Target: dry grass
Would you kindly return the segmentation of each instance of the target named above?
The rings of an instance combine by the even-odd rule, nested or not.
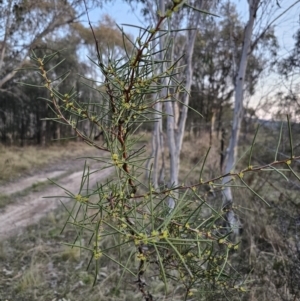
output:
[[[235,210],[243,222],[243,234],[240,238],[240,249],[230,260],[233,266],[249,280],[249,290],[244,296],[243,300],[258,301],[274,300],[279,301],[287,301],[300,300],[300,259],[300,244],[298,244],[300,207],[299,194],[300,184],[296,177],[289,172],[282,172],[289,178],[288,182],[276,172],[259,172],[245,175],[244,179],[250,187],[265,199],[269,204],[267,205],[247,188],[233,188]],[[203,159],[209,147],[209,134],[202,133],[199,138],[185,136],[181,158],[181,165],[180,180],[188,184],[197,182],[199,178],[199,173]],[[262,128],[257,137],[253,151],[251,164],[258,166],[273,162],[275,158],[275,152],[278,142],[278,134],[271,130]],[[221,174],[219,165],[220,159],[220,141],[214,136],[211,149],[205,165],[203,179],[207,180]],[[237,165],[236,170],[242,170],[248,166],[249,152],[252,143],[253,135],[249,135],[241,141],[241,145],[239,149],[240,156],[244,155]],[[289,133],[284,129],[277,159],[281,160],[290,157]],[[222,202],[222,192],[215,191],[214,195],[206,193],[206,199],[212,206],[219,206]],[[300,139],[299,132],[294,132],[293,136],[295,155],[299,155],[298,146]],[[300,162],[294,162],[292,166],[295,171],[300,172]],[[205,186],[198,189],[205,193]],[[233,184],[240,185],[238,180]],[[185,175],[190,172],[186,180]]]
[[[61,209],[51,213],[37,225],[28,227],[25,232],[2,243],[0,247],[0,258],[6,263],[7,275],[3,274],[0,277],[0,298],[17,301],[42,300],[70,300],[74,301],[87,300],[91,301],[105,300],[109,301],[142,300],[141,294],[135,283],[135,278],[126,274],[120,284],[122,270],[107,259],[101,258],[96,286],[92,287],[95,275],[93,267],[88,271],[86,271],[91,254],[76,248],[71,248],[60,243],[63,242],[72,242],[76,234],[75,230],[70,228],[59,234],[68,215]],[[164,284],[156,277],[146,280],[150,286],[146,288],[157,298],[176,301],[182,300],[185,289],[177,285],[169,285],[166,296]],[[189,155],[189,163],[193,164],[193,158],[199,155],[198,149],[194,149],[194,153]],[[89,238],[84,236],[79,241],[84,245],[88,244]],[[144,144],[149,142],[149,136],[146,132],[142,138]],[[190,149],[191,142],[186,140],[184,144],[184,148]],[[132,269],[137,269],[139,263],[135,261],[131,263]],[[111,243],[109,237],[101,242],[106,245]],[[130,249],[121,255],[128,259]],[[57,152],[63,155],[59,148]],[[201,146],[199,142],[199,151]]]
[[[201,132],[199,136],[194,136],[187,133],[183,142],[182,151],[180,157],[180,180],[183,181],[183,180],[187,183],[194,183],[199,181],[199,176],[205,157],[208,153],[204,168],[204,174],[207,180],[221,174],[220,173],[220,153],[219,142],[218,138],[214,134],[212,141],[212,146],[209,145],[209,133],[205,132]]]
[[[78,301],[85,300],[92,301],[101,300],[110,301],[143,300],[132,278],[126,276],[121,286],[117,287],[122,271],[105,258],[101,258],[96,287],[91,287],[94,280],[93,268],[86,272],[90,254],[86,252],[81,252],[76,248],[72,249],[60,243],[73,241],[76,233],[71,228],[60,235],[60,231],[67,216],[63,211],[58,210],[42,220],[39,225],[29,227],[23,235],[11,239],[0,244],[0,260],[5,263],[5,270],[0,277],[0,300],[4,299],[17,301],[46,300],[67,300]],[[289,301],[300,300],[299,293],[299,265],[299,251],[297,251],[297,230],[296,221],[300,213],[298,204],[299,188],[289,182],[285,182],[276,174],[259,173],[254,175],[245,176],[245,180],[255,191],[261,195],[271,204],[270,208],[248,190],[239,188],[233,189],[236,211],[242,220],[244,232],[240,239],[239,251],[229,259],[234,267],[241,272],[248,281],[249,290],[241,300],[260,301]],[[181,159],[181,165],[180,180],[188,183],[198,180],[201,165],[209,147],[208,134],[202,133],[200,137],[185,137]],[[276,138],[267,131],[262,131],[257,140],[253,155],[253,164],[258,164],[270,162],[274,159],[274,153],[271,149],[276,145]],[[164,288],[158,279],[153,278],[149,290],[158,300],[170,300],[177,301],[182,300],[181,287],[169,286],[167,297],[163,297]],[[219,140],[214,136],[213,145],[206,163],[203,177],[206,180],[219,174]],[[221,193],[216,192],[215,196],[210,195],[207,201],[211,204],[221,203]],[[240,147],[241,154],[247,150],[251,144],[251,138]],[[247,166],[248,161],[247,156],[239,162],[238,170]],[[288,148],[286,137],[284,137],[280,152],[286,152]],[[83,236],[81,242],[87,245],[88,238]],[[147,143],[149,135],[145,134],[143,143]],[[193,167],[194,169],[185,180],[186,175]],[[109,244],[110,242],[106,240],[102,243]],[[69,152],[65,149],[65,156]],[[290,179],[296,183],[295,178]],[[300,139],[296,135],[295,140]],[[294,165],[296,170],[300,168]]]
[[[69,142],[62,145],[51,145],[44,148],[37,146],[18,147],[14,146],[4,146],[0,144],[0,184],[8,180],[11,180],[25,174],[32,173],[43,166],[54,164],[58,162],[84,155],[92,150],[86,143],[78,142]]]
[[[93,263],[90,269],[86,270],[91,254],[76,248],[71,248],[60,243],[66,241],[71,242],[77,233],[69,227],[60,235],[60,231],[68,215],[60,209],[46,217],[37,225],[29,227],[25,232],[18,236],[1,243],[0,250],[1,261],[6,263],[4,267],[6,272],[0,274],[0,300],[28,301],[37,300],[58,300],[87,301],[97,301],[101,300],[110,301],[140,301],[142,298],[132,276],[124,275],[121,284],[117,287],[123,271],[106,258],[101,258],[99,262],[98,279],[96,284],[93,288],[94,274],[95,268]],[[159,279],[152,279],[151,284],[148,288],[155,296],[162,296],[165,288]],[[180,287],[169,286],[167,296],[164,300],[181,301]],[[88,236],[81,236],[81,245],[88,245]],[[177,289],[177,293],[173,299],[174,289]],[[133,262],[132,265],[138,267],[138,262]],[[126,258],[128,252],[121,255]],[[104,244],[111,243],[104,240]]]
[[[265,199],[269,203],[269,207],[248,189],[233,189],[236,209],[243,222],[244,231],[241,240],[239,255],[234,263],[236,267],[248,274],[249,286],[249,292],[244,300],[257,301],[263,301],[274,300],[279,301],[300,300],[300,290],[299,282],[300,272],[298,268],[300,255],[297,245],[297,227],[296,222],[299,215],[299,191],[300,187],[297,179],[289,172],[282,172],[289,178],[288,182],[276,172],[264,171],[258,173],[246,175],[244,179],[253,190]],[[271,163],[275,158],[275,151],[278,141],[278,133],[262,128],[259,133],[253,151],[252,165],[260,165]],[[277,160],[290,157],[290,148],[287,130],[284,130]],[[245,152],[252,143],[251,138],[240,147],[240,153]],[[248,165],[248,155],[238,163],[240,169]],[[293,133],[295,145],[300,138],[298,131]],[[295,161],[292,166],[295,171],[299,170],[300,164]]]

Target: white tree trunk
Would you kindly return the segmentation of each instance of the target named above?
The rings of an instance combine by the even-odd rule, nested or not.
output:
[[[190,96],[189,93],[186,93],[183,100],[183,105],[181,109],[180,119],[171,102],[166,102],[167,124],[167,134],[170,158],[170,176],[169,187],[173,186],[177,186],[179,183],[179,178],[180,156],[185,131],[188,108]],[[185,90],[190,92],[192,83],[193,72],[192,63],[192,59],[194,51],[194,47],[197,33],[197,30],[187,30],[186,33],[186,51],[185,55],[186,69],[184,77],[185,83]],[[189,19],[188,28],[197,28],[199,24],[200,18],[200,13],[197,11],[192,11]],[[172,210],[175,206],[175,202],[173,198],[169,198],[168,205]],[[196,6],[201,9],[203,1],[199,1]]]
[[[248,0],[249,8],[249,18],[245,29],[241,56],[239,64],[237,67],[237,72],[235,80],[234,116],[228,150],[227,148],[227,160],[225,164],[225,174],[231,172],[237,162],[238,150],[238,144],[241,125],[243,114],[244,85],[248,59],[251,52],[251,46],[254,23],[260,0]],[[233,199],[231,187],[225,186],[223,193],[223,207],[225,211],[225,215],[224,217],[228,228],[234,233],[236,238],[239,234],[241,225],[238,216],[234,212],[232,207]],[[228,185],[232,177],[228,176],[222,179],[223,185]]]
[[[169,187],[178,185],[178,172],[177,155],[175,135],[175,128],[176,128],[174,108],[172,102],[169,101],[165,103],[165,109],[167,116],[167,139],[169,151],[170,161],[170,172]],[[159,7],[160,11],[164,16],[165,12],[165,0],[160,0],[160,4]],[[164,49],[166,45],[165,44],[165,37],[161,35],[160,40],[160,49]],[[169,90],[165,87],[162,91],[162,97],[166,96]],[[166,79],[163,85],[167,86],[168,83]],[[163,72],[166,67],[163,63]],[[163,57],[160,58],[163,59]]]
[[[248,0],[249,8],[249,18],[244,32],[244,36],[241,56],[235,80],[234,116],[229,145],[227,152],[227,159],[225,167],[225,174],[229,173],[234,167],[237,161],[237,152],[239,136],[243,114],[244,85],[247,66],[248,60],[251,50],[251,42],[253,31],[254,23],[256,15],[260,0]],[[223,207],[227,206],[231,204],[233,199],[232,192],[230,187],[225,187],[224,194]],[[230,182],[230,177],[223,177],[223,184]]]
[[[185,87],[186,91],[190,92],[192,84],[193,71],[192,60],[197,32],[196,30],[190,31],[190,29],[187,33],[186,55],[185,56],[186,60],[186,64],[185,79],[186,80]],[[183,100],[183,105],[179,122],[178,128],[178,132],[176,144],[179,155],[182,148],[182,144],[184,135],[189,103],[190,95],[186,93]],[[189,25],[189,28],[197,28],[199,24],[200,17],[198,12],[193,12],[193,17]],[[178,163],[179,165],[179,160]]]
[[[153,132],[152,145],[154,161],[153,160],[152,181],[152,182],[155,188],[158,188],[160,179],[159,172],[161,163],[163,163],[159,161],[164,159],[162,157],[163,147],[164,149],[163,141],[161,140],[162,130],[162,120],[158,114],[155,114],[155,118],[158,119],[155,123]],[[159,113],[162,109],[162,107],[161,103],[157,103],[155,106],[155,110]]]
[[[158,101],[155,105],[155,113],[152,115],[155,121],[154,126],[152,133],[152,148],[151,155],[146,165],[147,175],[146,173],[148,179],[150,171],[152,164],[151,177],[152,184],[156,190],[159,186],[159,183],[164,175],[164,143],[162,127],[162,120],[160,112],[162,112],[162,103]],[[160,0],[159,7],[160,11],[164,13],[165,9],[165,4],[163,0]],[[164,37],[160,37],[159,47],[161,51],[164,47]],[[163,61],[163,53],[161,53],[159,59]],[[164,72],[165,65],[163,64],[162,70],[159,71]],[[155,49],[155,46],[153,42],[153,49]],[[160,27],[163,28],[163,23]],[[160,95],[163,97],[165,95]],[[149,3],[146,4],[149,5]]]

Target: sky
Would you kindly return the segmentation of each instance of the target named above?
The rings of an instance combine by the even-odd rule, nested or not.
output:
[[[115,20],[118,25],[127,24],[131,24],[145,26],[145,23],[140,13],[141,9],[141,5],[137,5],[131,6],[122,0],[115,0],[111,2],[104,3],[102,9],[98,9],[90,12],[90,18],[93,23],[97,23],[97,21],[101,20],[104,15],[110,15]],[[293,36],[300,26],[300,0],[297,5],[275,23],[275,32],[278,38],[279,43],[281,47],[280,54],[282,56],[286,55],[292,48],[294,44]],[[278,0],[280,4],[281,8],[276,5],[276,0],[274,0],[274,9],[270,18],[273,18],[277,16],[291,5],[297,1],[295,0]],[[232,0],[237,6],[238,12],[245,21],[248,15],[247,6],[247,0]],[[127,26],[124,26],[125,31],[137,36],[139,32],[138,29]]]
[[[103,8],[95,10],[90,13],[91,22],[97,22],[106,14],[111,16],[119,25],[124,24],[128,24],[143,25],[143,18],[140,13],[141,6],[136,4],[131,7],[130,5],[121,0],[114,0],[114,1],[103,4]],[[275,29],[281,45],[284,51],[288,51],[293,45],[293,36],[300,25],[300,2],[276,23]],[[297,1],[295,0],[279,0],[280,8],[276,5],[276,0],[274,0],[274,9],[278,11],[271,16],[274,17],[278,15],[291,5]],[[238,12],[245,21],[248,15],[247,6],[247,0],[232,0],[237,6]],[[139,34],[137,29],[136,29],[125,26],[128,32],[130,32],[135,35]]]
[[[103,3],[103,8],[95,10],[90,13],[90,18],[92,23],[101,20],[104,15],[110,15],[114,21],[120,26],[124,24],[142,25],[143,21],[143,18],[140,13],[141,9],[141,6],[137,5],[133,7],[126,3],[122,0],[114,0],[114,1]],[[138,36],[139,30],[135,28],[127,26],[124,26],[125,31],[134,35],[134,36]]]
[[[115,20],[118,25],[127,24],[131,24],[145,26],[143,19],[140,13],[142,7],[135,4],[133,7],[121,0],[115,0],[115,1],[104,3],[102,9],[93,10],[90,14],[90,18],[93,24],[102,19],[105,14],[110,15]],[[280,46],[280,50],[278,53],[278,57],[282,58],[288,55],[294,45],[294,41],[293,36],[300,26],[300,0],[299,3],[277,21],[275,23],[275,32]],[[285,90],[288,88],[282,82],[282,78],[277,74],[274,73],[267,76],[262,77],[258,84],[256,94],[252,97],[250,102],[253,107],[257,106],[261,100],[275,93],[275,91],[281,90]],[[276,0],[274,0],[274,6],[267,20],[272,20],[282,13],[297,0],[278,0],[280,7],[276,4]],[[232,0],[237,6],[238,11],[242,19],[246,21],[248,14],[247,6],[248,8],[247,0]],[[124,26],[125,31],[137,37],[139,30],[135,28]],[[270,118],[272,113],[270,113],[266,118]]]

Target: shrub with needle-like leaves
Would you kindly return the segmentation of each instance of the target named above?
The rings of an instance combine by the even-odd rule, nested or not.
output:
[[[157,53],[163,52],[165,57],[170,48],[158,49],[160,35],[168,35],[171,31],[160,31],[161,26],[181,5],[183,1],[174,1],[165,15],[160,16],[155,26],[141,31],[140,35],[134,42],[122,31],[126,55],[117,59],[103,60],[95,38],[96,51],[98,60],[94,62],[98,67],[101,74],[97,80],[91,81],[90,88],[97,91],[99,98],[83,102],[78,100],[77,92],[61,93],[61,87],[68,73],[55,77],[55,67],[48,67],[56,53],[39,58],[33,51],[31,59],[42,80],[42,86],[49,91],[48,101],[56,116],[55,120],[73,128],[75,134],[88,144],[102,151],[103,157],[92,158],[103,163],[103,169],[113,167],[116,176],[94,187],[88,187],[89,177],[92,171],[86,168],[77,192],[66,191],[68,198],[74,201],[67,223],[75,227],[78,234],[72,245],[91,251],[91,262],[95,268],[95,282],[102,260],[107,259],[120,268],[120,280],[118,286],[126,277],[135,282],[145,300],[154,300],[154,294],[151,290],[151,281],[161,280],[165,285],[165,292],[168,293],[168,284],[173,283],[180,287],[177,293],[182,295],[182,300],[186,300],[197,294],[199,299],[210,292],[229,296],[245,291],[244,281],[232,267],[230,263],[230,256],[238,248],[238,244],[229,239],[230,232],[224,219],[224,210],[232,210],[232,208],[212,208],[199,188],[205,185],[214,191],[223,190],[222,176],[212,179],[203,180],[204,158],[198,180],[192,185],[156,189],[152,186],[150,178],[144,181],[146,154],[145,146],[141,145],[137,131],[143,124],[156,122],[153,116],[164,117],[164,113],[154,111],[156,102],[176,101],[176,96],[181,93],[187,93],[176,79],[176,75],[179,71],[175,62],[157,59]],[[239,179],[243,186],[251,190],[243,179],[244,174],[257,172],[267,167],[279,172],[275,167],[280,164],[286,164],[290,169],[290,164],[294,157],[281,162],[276,160],[267,166],[251,166],[252,144],[250,151],[249,166],[240,172],[230,172],[231,177]],[[103,135],[103,142],[95,141],[92,136],[81,131],[79,125],[85,121]],[[91,237],[88,245],[77,243],[85,232]],[[169,208],[167,200],[172,197],[177,205],[173,208]]]

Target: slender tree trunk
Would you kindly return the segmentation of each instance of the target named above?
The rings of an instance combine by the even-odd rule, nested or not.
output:
[[[229,173],[234,168],[237,161],[238,151],[238,144],[243,112],[244,85],[248,59],[251,52],[251,42],[256,14],[260,0],[249,0],[249,19],[245,28],[243,41],[242,52],[235,80],[234,116],[232,129],[231,130],[231,135],[227,152],[227,157],[225,165],[225,174]],[[240,223],[232,208],[233,199],[231,187],[226,186],[223,192],[223,207],[226,211],[225,215],[225,219],[228,224],[228,226],[234,234],[238,235],[239,233]],[[223,178],[222,182],[224,186],[232,179],[228,176]]]
[[[6,44],[9,33],[11,18],[10,12],[12,5],[12,0],[9,0],[7,6],[7,16],[5,26],[5,32],[2,42],[1,40],[1,44],[0,65],[0,70],[1,74],[2,68],[4,64],[4,60],[7,47],[7,45]]]
[[[164,145],[160,142],[162,142],[160,138],[161,134],[162,126],[162,121],[160,117],[161,116],[155,116],[159,114],[157,113],[156,113],[154,117],[158,119],[154,126],[152,142],[152,148],[154,156],[153,166],[152,175],[152,182],[155,188],[158,188],[160,179],[159,173],[160,169],[160,160],[162,156],[161,155],[164,150]],[[162,111],[162,106],[160,102],[155,105],[155,110],[158,112]]]
[[[49,104],[45,104],[43,115],[44,115],[43,120],[41,120],[41,145],[42,147],[46,146],[46,142],[47,128],[47,121],[44,119],[47,117],[48,105]]]
[[[210,129],[209,144],[210,148],[212,146],[213,136],[213,135],[215,128],[216,111],[216,110],[213,109],[212,111],[211,122]]]
[[[20,119],[21,119],[20,122],[21,125],[20,130],[20,146],[23,147],[25,146],[25,125],[24,118],[25,118],[23,114],[25,113],[23,113]]]
[[[61,137],[61,127],[59,123],[56,123],[55,126],[55,138],[57,143],[60,144],[61,140],[60,141]]]
[[[43,148],[46,144],[46,126],[47,128],[46,120],[42,120],[41,123],[41,145]]]
[[[39,109],[38,105],[35,105],[35,127],[36,139],[36,143],[39,144],[41,143],[41,122],[40,118]]]
[[[163,126],[162,120],[160,117],[160,121],[159,132],[160,133],[159,137],[161,149],[161,165],[159,175],[159,183],[164,183],[165,175],[165,149],[164,145],[165,145],[164,139]]]
[[[185,90],[189,92],[191,91],[193,72],[192,59],[194,51],[194,47],[197,33],[197,30],[190,31],[190,29],[187,33],[186,56],[185,54],[186,62],[185,80],[186,80],[185,86]],[[182,144],[185,131],[186,122],[190,97],[189,93],[186,93],[183,100],[183,105],[179,122],[178,128],[178,132],[176,144],[179,155],[182,148]],[[189,25],[189,28],[197,28],[199,24],[200,18],[199,12],[194,11],[192,19]],[[200,10],[202,5],[200,5],[199,8]],[[179,163],[179,157],[178,159],[178,165]]]
[[[180,119],[178,114],[176,114],[177,109],[170,100],[164,103],[165,111],[167,115],[166,130],[167,142],[169,151],[170,163],[170,170],[169,187],[178,185],[179,181],[180,151],[181,152],[185,129],[190,95],[186,94],[183,100],[183,105],[181,109]],[[192,83],[193,70],[192,65],[192,59],[197,32],[196,30],[189,30],[187,31],[185,61],[186,59],[186,69],[184,78],[186,91],[190,91]],[[190,12],[187,28],[197,28],[200,21],[200,13],[195,10]],[[162,16],[165,12],[165,0],[159,0],[159,9]],[[196,1],[194,6],[201,9],[206,1]],[[160,39],[160,49],[162,50],[165,46],[164,35]],[[168,202],[170,208],[174,208],[175,204],[174,200],[171,197]],[[162,94],[165,98],[168,92],[167,89],[163,89]],[[158,137],[152,140],[156,142],[159,136],[157,128],[156,127],[155,132]],[[159,155],[159,149],[154,154]],[[156,178],[154,178],[152,183],[156,183]],[[170,60],[171,62],[173,58],[172,54]],[[162,25],[160,29],[164,29]],[[169,83],[165,83],[166,86]]]
[[[185,131],[190,95],[187,93],[184,97],[183,101],[183,105],[181,109],[181,113],[180,118],[177,122],[174,108],[171,102],[166,103],[167,123],[167,132],[168,142],[170,154],[170,185],[178,185],[179,179],[180,154],[182,147],[183,139]],[[186,49],[185,60],[186,60],[185,83],[185,90],[190,91],[192,83],[193,70],[192,65],[192,56],[193,58],[195,39],[196,41],[197,30],[187,30]],[[197,28],[199,24],[200,17],[198,12],[194,11],[191,16],[188,28]],[[198,7],[201,8],[202,4],[202,0]]]
[[[190,95],[187,92],[183,100],[183,105],[181,111],[180,118],[177,118],[176,111],[174,107],[171,102],[166,102],[167,124],[167,132],[168,142],[170,157],[170,177],[169,186],[177,186],[179,183],[179,178],[180,156],[186,124]],[[195,39],[196,41],[197,30],[189,30],[187,32],[185,61],[186,59],[185,84],[185,90],[189,92],[191,88],[192,82],[193,71],[192,64],[192,56],[193,58]],[[187,28],[197,28],[199,24],[200,18],[199,12],[193,11]],[[173,198],[169,198],[168,205],[172,210],[175,206],[175,202]],[[199,1],[197,7],[201,8],[203,1]],[[171,57],[171,61],[173,61],[173,57]]]
[[[155,111],[153,115],[154,121],[155,119],[154,126],[152,132],[152,146],[151,155],[147,162],[146,167],[147,172],[146,175],[148,179],[150,171],[152,164],[151,176],[151,180],[154,187],[157,188],[159,187],[159,182],[163,180],[164,174],[164,143],[162,125],[162,120],[160,112],[162,112],[162,103],[158,102],[154,106]],[[163,45],[163,41],[160,41],[160,48],[162,49]],[[159,58],[163,61],[163,56]],[[154,44],[153,47],[154,49]]]
[[[174,186],[178,185],[178,171],[179,165],[178,154],[178,150],[176,146],[175,134],[175,130],[174,113],[173,107],[171,102],[167,102],[165,105],[166,112],[167,116],[167,133],[170,161],[170,175],[169,186]]]
[[[230,172],[235,165],[237,160],[237,152],[239,136],[243,114],[244,85],[247,66],[248,60],[250,54],[251,46],[251,38],[252,38],[254,22],[256,17],[256,14],[260,0],[249,0],[249,19],[245,28],[241,59],[238,68],[237,74],[235,80],[235,88],[234,111],[234,115],[233,124],[231,132],[231,136],[228,149],[226,165],[225,166],[225,174]],[[224,191],[225,198],[223,203],[224,207],[227,203],[232,203],[232,192],[230,187],[226,187]],[[229,177],[223,177],[223,185],[230,180]]]
[[[223,106],[221,105],[218,111],[218,119],[217,132],[217,136],[219,139],[219,135],[222,127],[222,118],[223,110]]]

